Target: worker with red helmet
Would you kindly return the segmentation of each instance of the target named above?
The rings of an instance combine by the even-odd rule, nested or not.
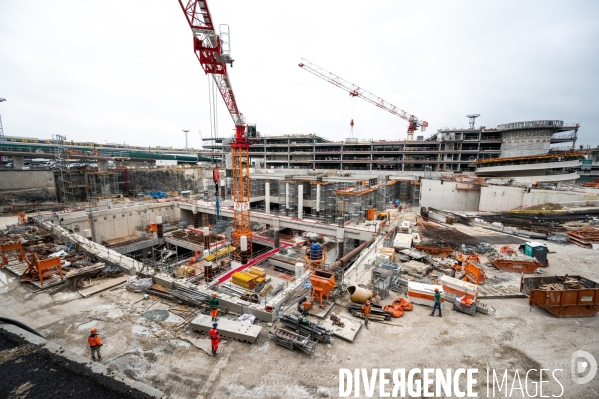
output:
[[[212,353],[215,358],[216,356],[221,337],[217,329],[218,325],[217,323],[213,323],[213,327],[209,332],[209,336],[211,340],[212,348]]]
[[[363,316],[365,321],[365,327],[368,328],[368,325],[369,317],[371,309],[371,305],[369,300],[366,300],[363,306],[362,307]]]
[[[433,290],[435,291],[434,298],[434,304],[432,312],[431,311],[430,316],[434,316],[435,310],[438,309],[439,311],[438,317],[442,317],[441,308],[441,295],[438,287]]]
[[[211,312],[212,317],[212,321],[215,322],[218,320],[218,314],[219,302],[217,298],[217,294],[213,293],[211,298],[209,300],[209,304]]]
[[[95,362],[96,358],[96,354],[97,354],[97,358],[100,362],[101,360],[101,354],[100,349],[103,344],[101,340],[100,339],[97,328],[93,328],[90,332],[90,336],[88,338],[88,343],[90,347],[92,355],[92,358]]]

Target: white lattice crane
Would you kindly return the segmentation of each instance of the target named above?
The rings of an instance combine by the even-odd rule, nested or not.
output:
[[[386,101],[372,93],[363,89],[356,85],[304,59],[298,65],[303,69],[344,90],[348,92],[353,97],[358,97],[405,120],[409,122],[406,141],[413,141],[414,132],[420,128],[425,132],[428,122],[419,120],[416,116],[405,111]],[[353,130],[353,118],[350,124]]]

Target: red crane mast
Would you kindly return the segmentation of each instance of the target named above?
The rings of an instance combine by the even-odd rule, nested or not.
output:
[[[234,215],[234,230],[232,238],[236,259],[245,262],[251,257],[252,243],[252,236],[250,214],[250,171],[249,147],[252,139],[256,138],[255,126],[251,126],[248,130],[243,114],[239,111],[227,70],[227,64],[232,66],[233,60],[230,55],[228,44],[224,46],[220,36],[216,33],[211,15],[206,0],[178,0],[193,34],[193,49],[205,73],[212,75],[235,125],[235,134],[234,139],[231,143],[232,156]],[[218,177],[216,172],[214,178],[218,190]]]

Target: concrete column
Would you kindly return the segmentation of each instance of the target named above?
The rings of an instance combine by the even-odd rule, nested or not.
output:
[[[163,231],[162,216],[156,216],[157,232],[157,238],[163,238]]]
[[[98,170],[98,172],[107,172],[107,161],[105,160],[97,160]]]
[[[15,170],[20,169],[21,169],[25,166],[24,163],[24,157],[20,156],[12,156],[13,162],[13,166]]]
[[[299,219],[303,219],[303,184],[298,184],[298,217]]]
[[[241,236],[240,239],[240,252],[241,264],[244,265],[248,263],[248,250],[247,252],[248,246],[247,237],[245,236]]]
[[[269,182],[265,182],[265,212],[266,214],[270,214],[270,184]]]
[[[203,230],[203,246],[204,250],[206,250],[210,251],[210,231],[208,227],[204,227]]]
[[[285,205],[286,209],[289,209],[290,205],[290,197],[289,199],[290,194],[290,190],[289,183],[285,183],[286,197],[285,201]]]
[[[192,206],[193,222],[193,226],[194,228],[198,228],[199,226],[199,214],[197,210],[197,206],[193,205],[195,206]]]
[[[280,232],[278,228],[274,228],[273,237],[274,244],[274,248],[279,248],[280,244]]]
[[[320,213],[320,209],[321,191],[321,185],[319,184],[317,184],[316,195],[316,214],[318,217]]]

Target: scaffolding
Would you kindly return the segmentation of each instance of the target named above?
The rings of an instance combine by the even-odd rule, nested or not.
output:
[[[420,183],[413,183],[411,186],[411,204],[417,207],[420,203],[421,186]]]
[[[66,136],[58,135],[54,135],[53,138],[55,144],[54,148],[57,173],[57,183],[60,195],[60,201],[64,203],[68,206],[74,203],[74,196],[72,179],[68,162],[68,151],[65,145]]]
[[[410,192],[411,186],[410,182],[406,181],[403,181],[399,183],[400,188],[399,189],[399,198],[402,203],[406,202],[410,200]]]
[[[111,172],[90,172],[88,175],[88,182],[90,190],[90,194],[92,198],[108,197],[120,194],[121,193],[119,185],[119,174]]]
[[[298,181],[294,180],[280,180],[278,190],[279,204],[280,214],[286,216],[297,216]]]

